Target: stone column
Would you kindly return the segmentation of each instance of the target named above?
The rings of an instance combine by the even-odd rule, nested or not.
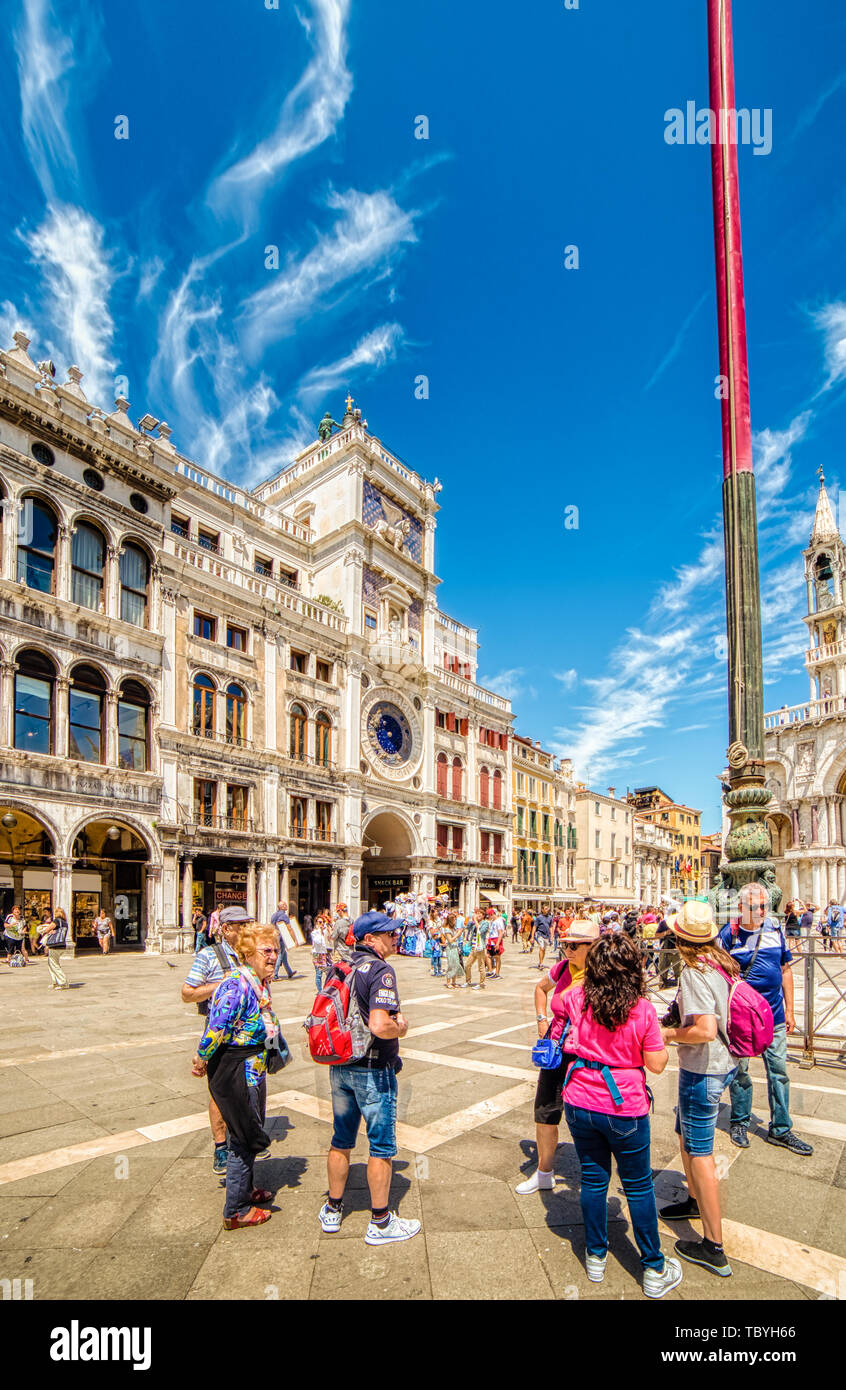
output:
[[[119,697],[119,691],[113,690],[106,693],[105,763],[109,766],[115,768],[118,764],[118,713],[117,709]]]
[[[290,907],[290,867],[286,864],[281,866],[281,880],[279,886],[279,899],[288,902]]]
[[[814,803],[811,807],[811,844],[818,844],[818,806]]]
[[[268,912],[267,895],[267,860],[261,860],[259,866],[259,870],[257,882],[257,897],[256,920],[261,923],[269,922],[270,913]]]
[[[826,799],[826,811],[828,835],[827,836],[827,842],[830,846],[836,844],[838,839],[837,828],[837,809],[835,798],[830,797]]]
[[[16,582],[17,562],[17,509],[7,500],[2,503],[2,533],[3,539],[2,576],[11,582]]]
[[[73,860],[55,856],[52,859],[53,876],[52,891],[52,908],[54,912],[60,907],[65,910],[70,928],[69,943],[73,943],[72,896],[72,880]]]
[[[69,693],[70,683],[69,678],[60,676],[55,681],[55,727],[54,750],[55,755],[66,758],[68,754],[69,720]]]
[[[177,668],[176,651],[176,591],[162,587],[160,591],[161,597],[161,630],[164,641],[162,669],[162,700],[161,717],[163,725],[170,728],[176,728],[176,672]],[[189,709],[187,719],[189,729],[191,715]],[[181,660],[180,665],[185,665]]]
[[[836,896],[839,904],[843,904],[846,899],[846,861],[840,860],[837,865],[837,891]]]
[[[120,552],[117,547],[109,546],[107,553],[107,561],[104,588],[104,604],[105,614],[120,619],[120,603],[119,564]]]
[[[833,860],[828,863],[828,901],[834,900],[839,902],[838,871],[838,863]]]
[[[259,905],[260,921],[269,922],[271,916],[277,908],[277,900],[279,869],[278,861],[271,856],[263,861],[259,892]]]
[[[145,954],[159,953],[162,948],[163,911],[162,906],[162,864],[147,862],[145,875],[146,883],[146,921]]]
[[[184,930],[191,931],[192,927],[193,899],[193,866],[194,852],[184,852],[183,857],[182,890],[182,926]]]
[[[820,865],[818,861],[811,861],[812,896],[814,905],[821,905],[821,884]]]
[[[248,915],[255,917],[257,909],[256,898],[256,862],[251,858],[248,862],[247,877],[247,902],[246,906]]]
[[[341,899],[340,892],[340,886],[341,870],[336,867],[331,870],[330,905],[334,908]]]
[[[4,746],[13,747],[14,741],[15,674],[18,668],[14,662],[3,662],[0,668],[0,722],[0,740]]]
[[[56,557],[56,567],[54,577],[54,592],[57,597],[70,600],[71,596],[71,557],[70,534],[68,526],[60,522],[57,528]]]
[[[794,902],[799,899],[800,890],[799,883],[799,870],[798,865],[795,861],[790,863],[790,886],[791,900]]]
[[[793,847],[798,847],[799,843],[800,830],[799,813],[798,805],[794,804],[791,809],[792,828],[793,840]]]

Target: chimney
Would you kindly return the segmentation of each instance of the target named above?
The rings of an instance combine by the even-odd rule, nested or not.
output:
[[[608,796],[613,799],[615,795],[615,787],[611,786],[607,788]]]

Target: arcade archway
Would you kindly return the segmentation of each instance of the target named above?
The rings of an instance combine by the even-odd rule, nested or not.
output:
[[[53,910],[55,835],[35,814],[12,804],[0,804],[0,913],[4,918],[14,904],[20,906],[24,920],[28,924],[34,919],[40,921],[43,912]]]
[[[414,831],[400,815],[390,811],[381,811],[373,814],[363,827],[364,855],[362,869],[362,912],[366,907],[379,908],[387,901],[392,901],[398,893],[407,892],[412,888],[412,857],[419,852]]]
[[[100,910],[104,910],[114,923],[116,947],[142,950],[147,930],[147,868],[150,856],[147,844],[137,831],[119,819],[94,819],[81,826],[74,835],[70,849],[72,865],[70,914],[73,937],[79,950],[96,949],[97,944],[92,925]]]

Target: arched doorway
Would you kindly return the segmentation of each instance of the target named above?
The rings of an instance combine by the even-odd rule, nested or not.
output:
[[[363,826],[362,911],[372,908],[381,908],[385,902],[394,900],[398,893],[407,892],[411,889],[411,857],[417,853],[414,834],[410,826],[395,812],[383,811],[374,814]]]
[[[78,950],[96,949],[97,944],[92,925],[101,908],[112,918],[115,929],[115,944],[118,948],[143,950],[147,927],[147,867],[149,860],[148,848],[138,831],[119,819],[94,820],[86,823],[75,832],[70,849],[72,864],[71,897],[71,916],[72,932]]]
[[[62,904],[53,902],[55,837],[42,821],[30,812],[12,804],[0,804],[0,913],[4,918],[15,904],[20,906],[25,922],[40,921],[42,913]]]

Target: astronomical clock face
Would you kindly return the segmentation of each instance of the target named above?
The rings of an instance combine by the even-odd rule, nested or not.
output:
[[[420,757],[422,742],[412,711],[407,712],[394,700],[376,698],[363,713],[364,749],[373,768],[388,778],[405,778],[410,774]]]

